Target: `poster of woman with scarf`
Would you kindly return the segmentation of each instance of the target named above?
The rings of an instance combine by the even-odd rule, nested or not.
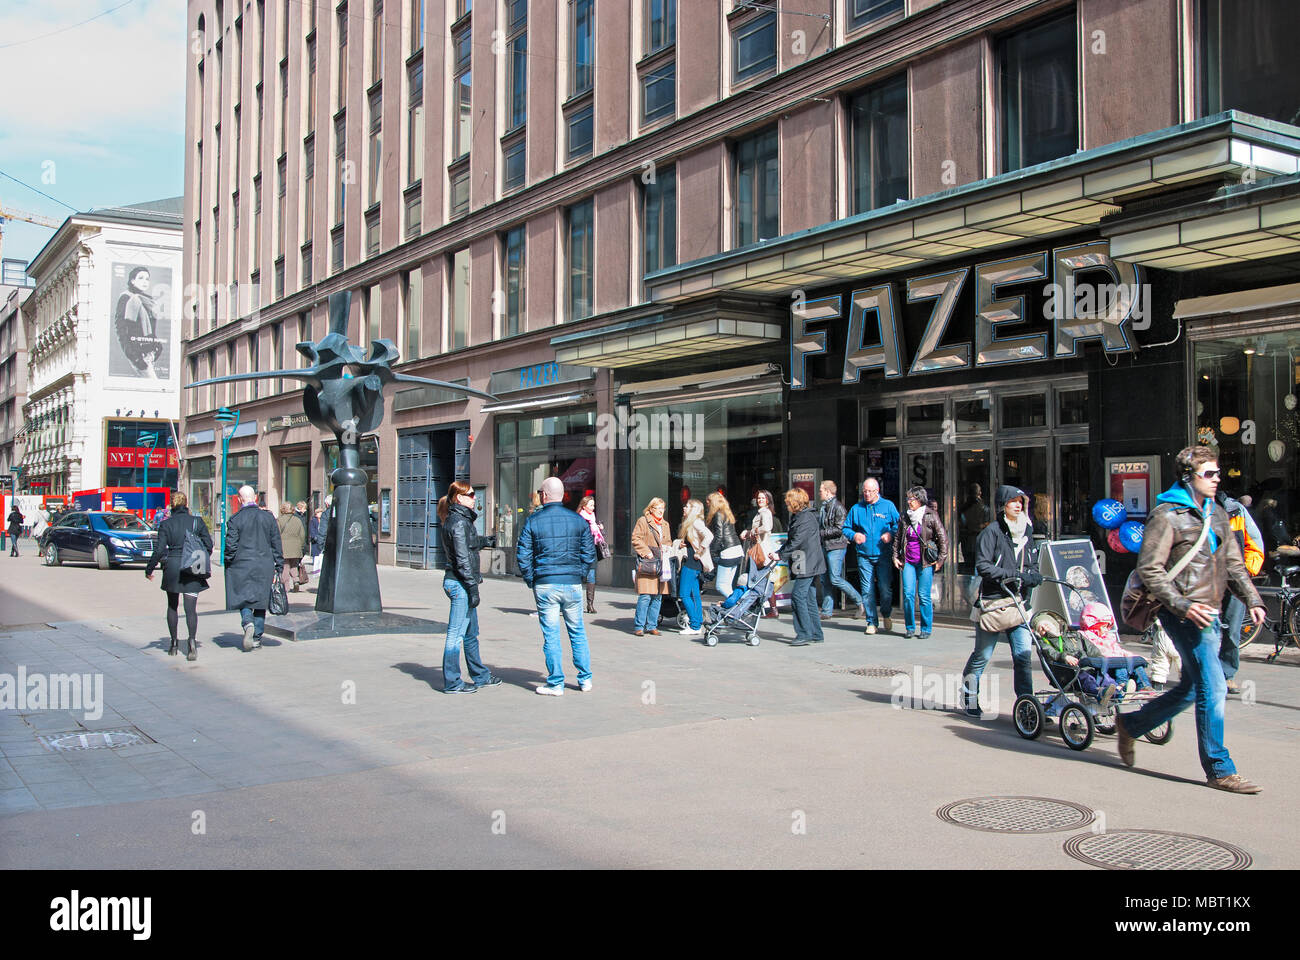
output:
[[[113,263],[111,292],[114,306],[115,349],[110,350],[110,376],[166,380],[170,375],[170,322],[166,316],[166,300],[171,284],[171,268],[135,264]]]

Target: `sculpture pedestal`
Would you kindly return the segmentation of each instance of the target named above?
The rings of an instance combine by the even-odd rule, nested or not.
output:
[[[320,614],[368,613],[379,614],[382,610],[380,591],[364,475],[363,471],[341,468],[334,471],[333,518],[328,529],[322,569],[319,578],[315,609]]]
[[[424,619],[384,612],[338,613],[323,614],[303,612],[290,614],[282,617],[268,617],[265,628],[265,634],[293,641],[338,637],[391,634],[431,635],[445,632],[446,624]]]

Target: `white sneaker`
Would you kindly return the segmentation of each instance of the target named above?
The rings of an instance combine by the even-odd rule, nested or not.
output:
[[[591,692],[592,688],[592,680],[587,680],[581,682],[579,687],[581,692]]]
[[[703,629],[693,629],[688,627],[678,631],[679,635],[693,637],[703,636]]]
[[[1130,678],[1126,684],[1125,690],[1126,694],[1131,694],[1135,693],[1137,689],[1137,685],[1134,679]]]
[[[243,625],[242,650],[247,652],[254,649],[254,624],[250,622]]]
[[[884,631],[888,633],[893,632],[893,623],[891,617],[887,616],[883,618]]]
[[[868,623],[865,628],[865,633],[868,635],[873,635],[877,633],[877,629],[875,625]]]
[[[564,686],[541,685],[537,687],[535,692],[540,695],[555,696],[562,696],[564,692]]]

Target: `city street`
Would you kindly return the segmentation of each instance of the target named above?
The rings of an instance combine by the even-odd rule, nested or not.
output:
[[[896,709],[896,674],[958,676],[970,648],[971,630],[939,627],[929,641],[904,640],[897,610],[894,635],[864,636],[860,621],[835,618],[822,645],[792,649],[790,615],[762,623],[760,646],[631,635],[632,591],[601,588],[589,625],[595,689],[580,694],[566,653],[567,689],[562,699],[533,695],[544,674],[539,626],[521,581],[488,579],[482,586],[482,658],[506,682],[467,697],[440,693],[445,602],[439,573],[382,566],[379,572],[387,610],[433,620],[432,634],[288,642],[270,637],[259,651],[241,651],[237,613],[224,611],[220,567],[200,602],[200,659],[166,656],[165,595],[137,568],[43,567],[30,540],[19,559],[0,558],[0,675],[101,674],[103,714],[25,707],[0,709],[0,866],[7,868],[671,867],[1082,868],[1062,848],[1067,839],[1090,830],[1172,830],[1236,845],[1261,869],[1300,866],[1300,829],[1293,814],[1300,778],[1293,748],[1300,725],[1299,659],[1292,651],[1275,664],[1261,662],[1270,645],[1247,649],[1239,680],[1255,686],[1227,704],[1227,742],[1241,771],[1265,787],[1256,798],[1211,791],[1203,783],[1190,711],[1179,715],[1172,741],[1161,748],[1139,740],[1137,770],[1122,768],[1109,735],[1078,754],[1067,749],[1053,727],[1037,742],[1022,741],[1011,724],[1010,649],[1001,644],[984,680],[1000,692],[1000,715],[975,722],[947,709]],[[1099,818],[1070,830],[1016,835],[963,828],[935,815],[948,803],[977,797],[1044,797],[1089,807]],[[134,745],[55,752],[37,737],[131,728],[146,736]],[[311,608],[315,588],[290,596],[294,610]]]

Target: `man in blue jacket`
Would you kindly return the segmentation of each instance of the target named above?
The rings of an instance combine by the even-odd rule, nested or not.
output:
[[[892,533],[899,521],[899,513],[894,504],[881,498],[878,480],[872,477],[862,483],[863,499],[849,510],[842,528],[843,535],[853,543],[856,551],[861,588],[860,592],[867,621],[865,633],[871,636],[877,632],[877,595],[885,632],[892,631],[892,603],[893,551],[891,543]]]
[[[536,688],[539,695],[561,696],[564,692],[562,646],[559,630],[562,615],[571,647],[572,658],[581,692],[589,692],[592,688],[588,645],[583,620],[584,584],[594,567],[596,558],[594,540],[588,523],[563,505],[564,487],[560,478],[549,477],[541,485],[542,507],[528,516],[516,542],[516,559],[524,581],[533,592],[542,629],[548,677],[547,683]]]

